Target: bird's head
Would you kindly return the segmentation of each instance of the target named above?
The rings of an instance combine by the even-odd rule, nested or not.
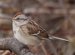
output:
[[[28,23],[28,22],[30,18],[25,15],[26,14],[19,13],[17,14],[16,15],[13,19],[14,22],[18,25],[22,25]]]

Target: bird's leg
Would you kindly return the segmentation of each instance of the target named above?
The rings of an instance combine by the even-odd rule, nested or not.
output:
[[[40,42],[41,43],[35,46],[35,45],[33,46],[32,45],[28,45],[29,48],[32,53],[35,54],[35,55],[38,54],[38,55],[51,55],[50,48],[49,49],[47,45],[48,45],[45,41],[45,40],[43,40]],[[46,44],[47,44],[47,45]]]
[[[39,46],[28,45],[29,48],[32,53],[37,54],[40,50]]]
[[[40,44],[36,46],[32,46],[30,45],[28,46],[30,50],[32,53],[38,55],[36,54],[41,55],[48,55],[43,52],[45,52],[42,44]]]
[[[45,45],[45,40],[42,40],[40,44],[41,47],[43,52],[44,52],[45,55],[51,55],[51,54],[48,50]]]
[[[48,54],[46,50],[44,44],[43,46],[44,41],[44,39],[41,44],[40,42],[40,45],[42,49],[45,54],[45,55],[49,55]]]

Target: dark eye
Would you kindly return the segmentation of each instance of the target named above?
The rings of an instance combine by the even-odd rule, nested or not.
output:
[[[24,20],[24,18],[17,18],[17,20]]]
[[[18,20],[24,20],[24,21],[28,19],[20,18],[15,19]]]
[[[15,19],[18,20],[20,20],[20,18]]]

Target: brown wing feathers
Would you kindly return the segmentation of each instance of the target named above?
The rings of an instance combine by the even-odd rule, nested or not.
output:
[[[27,24],[28,31],[29,29],[29,34],[33,34],[39,32],[37,31],[41,31],[37,28],[40,28],[36,25],[35,25],[32,21]]]
[[[37,23],[32,20],[32,21],[29,22],[27,26],[27,27],[29,31],[30,29],[29,34],[34,34],[40,31],[41,32],[37,35],[43,38],[48,38],[49,37],[45,30],[42,29]]]
[[[37,36],[42,39],[43,38],[48,38],[49,37],[45,30],[42,29],[37,23],[32,20],[31,20],[25,25],[21,26],[21,28],[24,32],[25,34],[28,30],[28,34],[31,35],[38,33],[40,30],[40,32]],[[27,30],[26,31],[26,29],[27,29]]]

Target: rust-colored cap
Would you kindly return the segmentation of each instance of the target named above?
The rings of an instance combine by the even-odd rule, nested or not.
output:
[[[23,13],[21,11],[17,11],[14,16],[13,19],[15,19],[15,17]]]

